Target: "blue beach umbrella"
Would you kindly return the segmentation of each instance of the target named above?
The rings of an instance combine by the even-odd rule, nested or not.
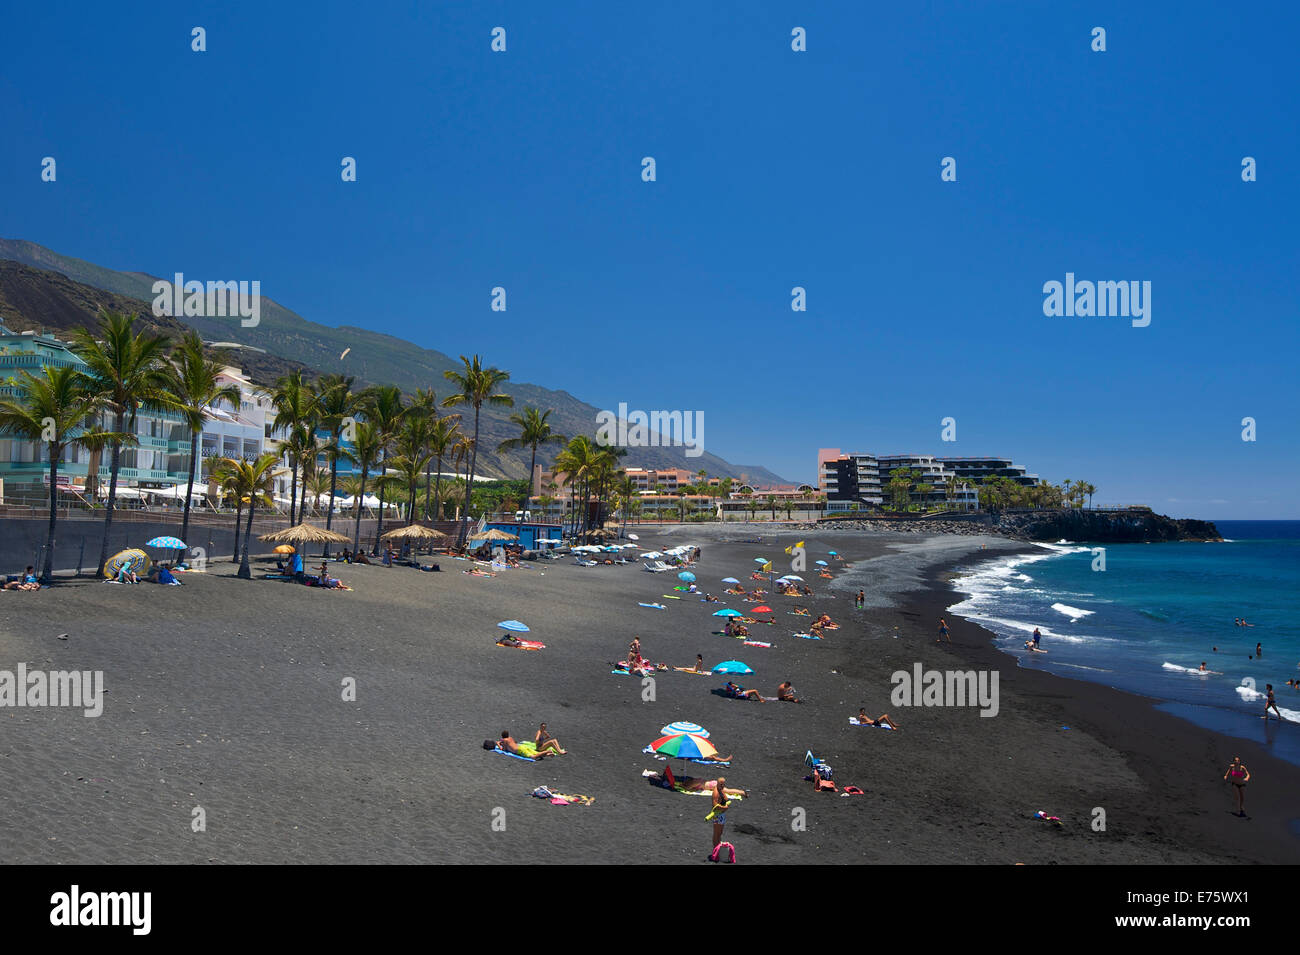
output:
[[[530,632],[530,628],[521,622],[514,620],[501,621],[497,626],[508,631],[523,633]]]
[[[720,582],[730,584],[735,584],[740,582],[737,578],[731,577],[725,578]]]
[[[682,721],[678,721],[662,727],[660,732],[665,736],[684,734],[689,734],[708,739],[710,735],[708,731],[701,726],[692,722]]]
[[[693,582],[696,580],[696,576],[692,572],[684,571],[678,574],[678,579],[687,582]]]
[[[738,674],[746,675],[754,672],[749,666],[741,661],[735,660],[729,660],[712,667],[713,673]]]
[[[728,608],[717,611],[712,614],[713,616],[724,617],[734,617],[743,616],[743,614],[733,609]]]
[[[824,566],[828,566],[828,562],[824,560],[818,560],[815,562],[817,565]]]
[[[755,557],[754,561],[761,564],[765,564],[769,562],[768,558],[760,557]]]
[[[186,548],[186,544],[178,538],[173,536],[160,536],[152,539],[146,542],[145,546],[166,549],[182,550]]]

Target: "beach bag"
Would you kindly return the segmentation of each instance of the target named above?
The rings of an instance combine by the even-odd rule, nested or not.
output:
[[[709,858],[711,862],[719,862],[721,851],[725,848],[729,854],[728,863],[735,863],[736,859],[735,846],[728,842],[720,842],[712,851]]]
[[[815,765],[814,770],[819,777],[823,780],[833,780],[833,768],[828,764],[823,762]]]

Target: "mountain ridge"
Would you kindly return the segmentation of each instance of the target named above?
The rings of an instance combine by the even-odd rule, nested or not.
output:
[[[227,341],[265,350],[264,356],[240,348],[229,359],[263,387],[295,367],[310,373],[343,373],[357,377],[359,384],[396,384],[406,392],[431,387],[441,400],[450,392],[443,371],[462,367],[458,359],[389,334],[353,326],[329,327],[311,321],[262,295],[260,323],[250,328],[231,318],[185,317],[156,317],[152,315],[153,282],[166,279],[138,271],[118,271],[53,251],[28,240],[0,239],[0,315],[13,330],[47,327],[65,334],[74,326],[93,328],[99,307],[141,313],[156,332],[173,339],[192,327],[207,341]],[[483,407],[479,461],[486,473],[513,478],[526,478],[529,451],[496,454],[499,442],[517,436],[507,417],[527,404],[552,412],[551,426],[564,435],[595,434],[597,409],[566,390],[511,380],[506,387],[515,400],[515,408]],[[629,449],[625,465],[652,468],[680,467],[694,472],[704,468],[711,476],[741,478],[759,484],[793,484],[762,466],[739,466],[708,453],[687,458],[684,447],[663,446]],[[538,449],[539,463],[550,464],[557,445]]]

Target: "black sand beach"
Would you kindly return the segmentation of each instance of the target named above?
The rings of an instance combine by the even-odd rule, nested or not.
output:
[[[709,800],[650,787],[641,772],[666,765],[639,751],[673,720],[700,722],[734,763],[726,769],[672,767],[751,790],[728,815],[727,835],[744,863],[982,863],[1005,864],[1294,862],[1298,844],[1288,830],[1300,769],[1156,711],[1141,698],[1018,668],[979,628],[948,616],[954,643],[935,644],[937,620],[956,599],[943,582],[946,570],[980,550],[1017,547],[999,539],[900,537],[803,531],[811,562],[835,548],[857,566],[833,583],[802,573],[818,594],[807,603],[843,624],[820,642],[793,639],[792,599],[768,595],[778,623],[750,628],[767,650],[714,634],[718,606],[675,594],[676,575],[540,561],[486,580],[459,573],[466,563],[443,559],[443,573],[330,564],[351,593],[237,578],[225,562],[175,588],[71,581],[37,594],[0,592],[0,668],[103,670],[107,696],[102,717],[64,709],[0,709],[0,836],[8,863],[701,862],[710,845]],[[695,571],[703,588],[719,593],[726,575],[747,580],[755,555],[778,559],[795,536],[754,527],[692,527],[657,532],[639,527],[643,545],[695,542],[704,550]],[[894,708],[889,675],[920,662],[928,669],[991,669],[1000,673],[999,713],[984,719],[975,708]],[[742,658],[757,672],[737,680],[773,697],[778,683],[790,678],[805,705],[733,701],[711,693],[723,680],[672,671],[656,675],[654,701],[643,701],[641,680],[609,672],[638,634],[648,659],[678,665]],[[481,744],[505,729],[529,739],[543,720],[570,752],[535,764],[487,752]],[[1251,765],[1250,819],[1235,819],[1221,774],[1234,753]],[[807,749],[834,765],[836,782],[866,790],[856,797],[814,793],[802,760]],[[497,620],[522,619],[548,648],[535,653],[496,647]],[[556,806],[528,794],[538,785],[596,797],[592,806]],[[846,720],[861,707],[896,718],[899,731],[852,727]],[[859,578],[874,598],[863,611],[852,608]],[[1031,818],[1039,808],[1065,821],[1060,829]],[[1106,832],[1090,828],[1094,806],[1106,810]],[[191,829],[196,806],[205,812],[206,832]],[[343,701],[343,681],[356,681],[356,702]],[[802,808],[807,831],[790,826]]]

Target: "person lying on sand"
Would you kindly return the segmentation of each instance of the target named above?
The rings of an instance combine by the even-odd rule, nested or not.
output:
[[[653,784],[666,789],[676,789],[688,792],[716,792],[718,779],[707,780],[686,776],[678,777],[673,775],[670,768],[666,768],[662,773],[648,772],[645,777]],[[746,790],[725,786],[725,778],[723,791],[726,798],[744,798],[747,794]]]
[[[809,608],[797,605],[796,605],[792,613],[796,615],[807,616],[812,616]]]
[[[860,708],[856,718],[860,724],[878,727],[883,725],[887,725],[893,729],[897,730],[898,726],[886,713],[875,719],[870,718],[867,714],[864,708]]]
[[[496,642],[498,646],[509,647],[518,647],[522,645],[522,641],[521,641],[511,633],[507,633]]]
[[[708,593],[705,593],[702,599],[703,602],[710,602],[721,603],[720,599]]]
[[[540,759],[552,752],[551,750],[541,751],[535,743],[526,741],[522,743],[515,741],[511,736],[508,730],[501,730],[501,737],[497,742],[497,748],[508,753],[530,759]]]
[[[818,617],[815,625],[825,627],[833,625],[833,622],[827,613],[823,613]]]
[[[762,702],[765,700],[757,690],[744,688],[733,682],[728,682],[724,685],[723,689],[728,696],[738,699],[752,699]]]
[[[802,595],[807,596],[813,596],[813,591],[808,585],[804,585],[801,591]]]
[[[787,702],[802,703],[803,701],[795,696],[791,682],[788,680],[778,685],[777,699],[782,702]]]

